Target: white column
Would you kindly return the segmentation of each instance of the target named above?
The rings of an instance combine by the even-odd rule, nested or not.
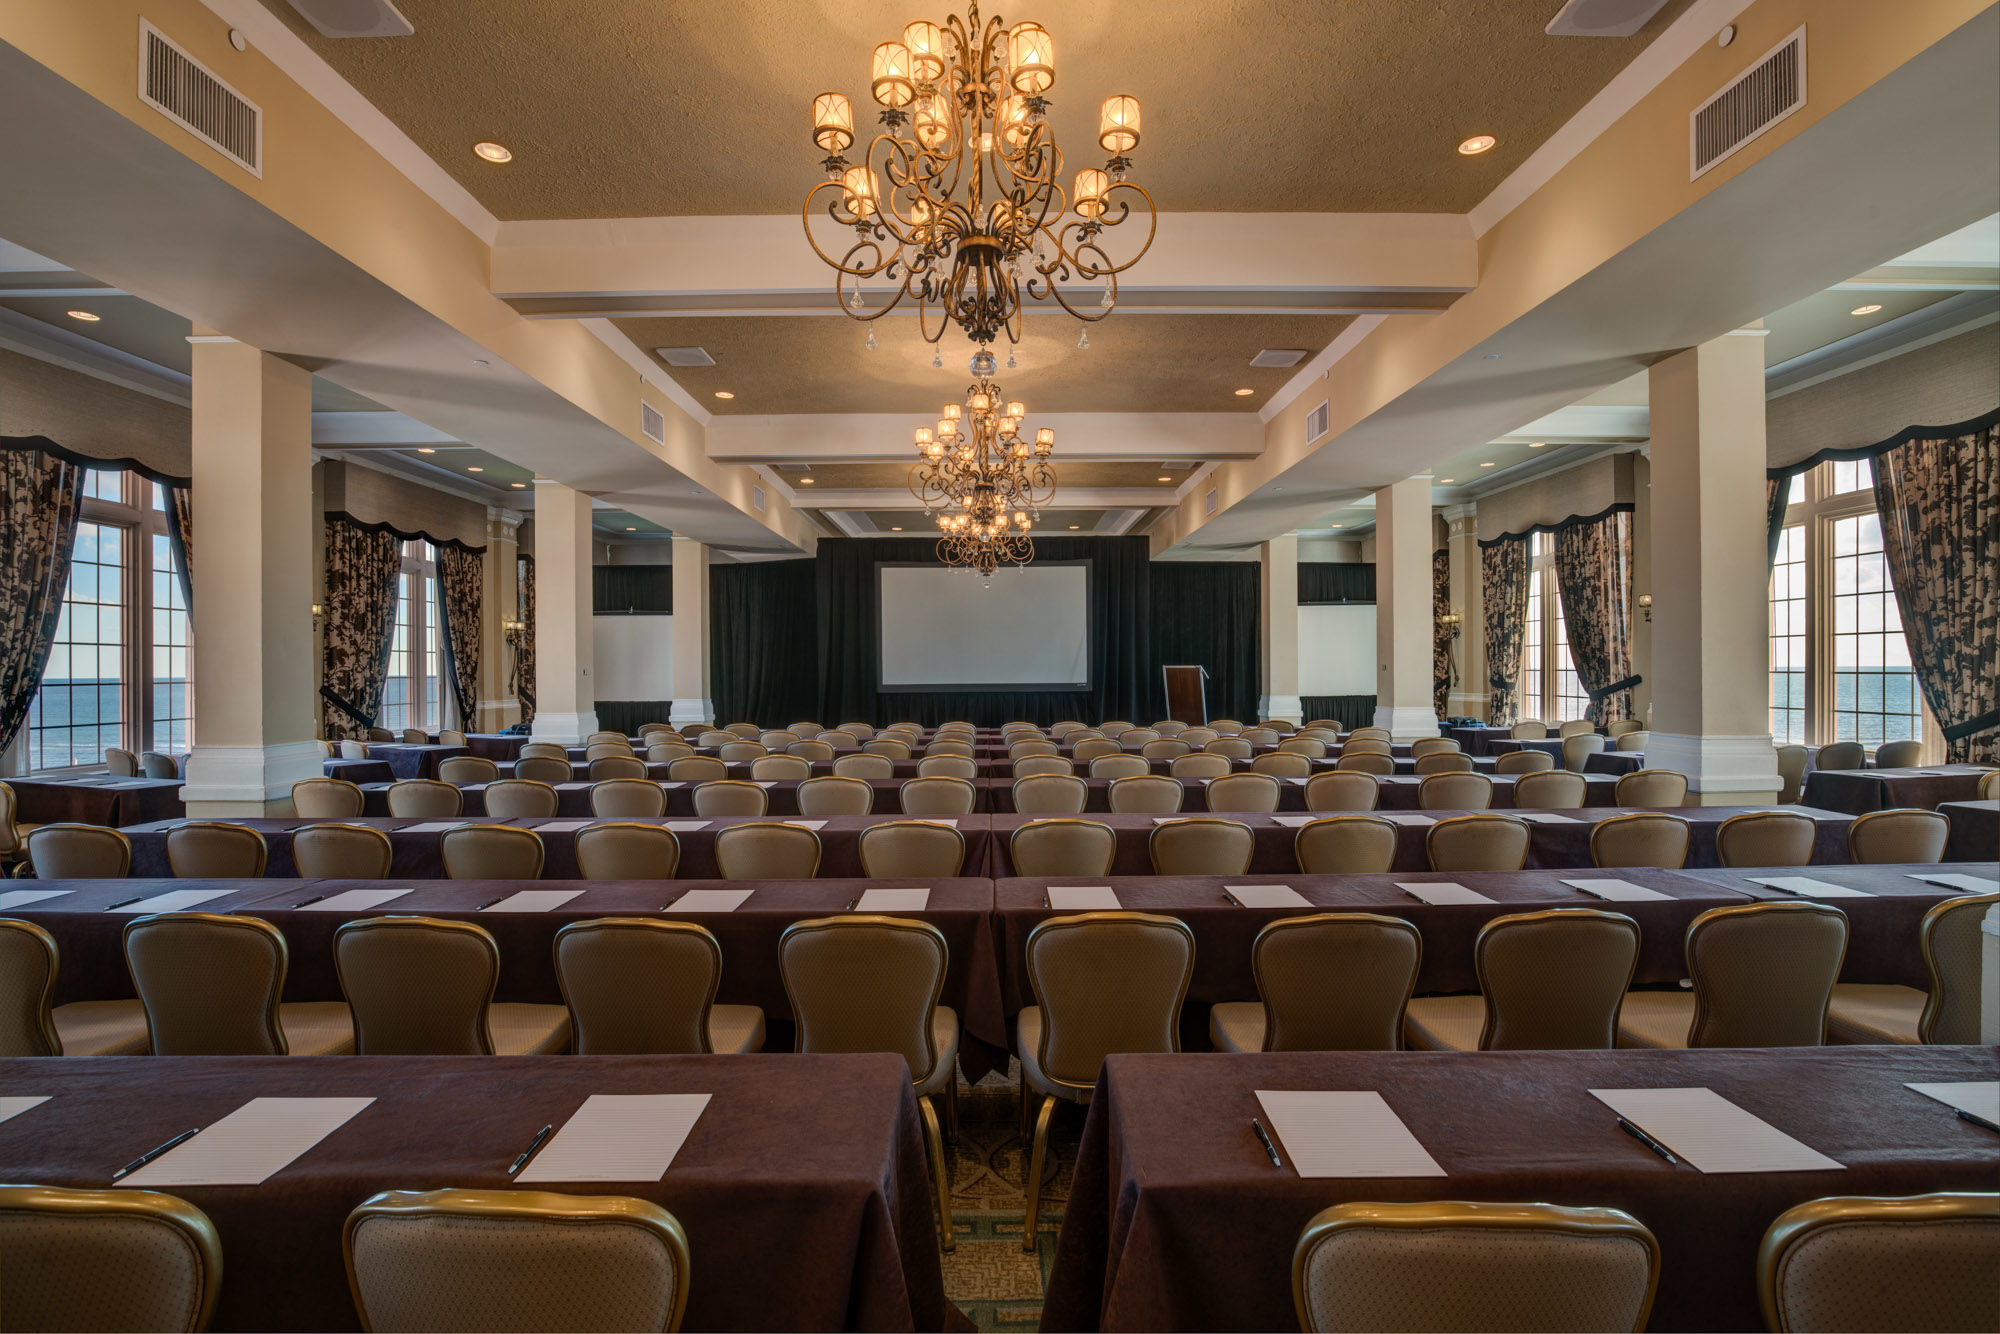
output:
[[[195,518],[191,627],[194,746],[182,795],[190,815],[204,817],[288,812],[292,783],[322,772],[315,722],[312,605],[314,597],[310,372],[258,349],[198,330],[192,340],[192,453]]]
[[[1485,718],[1491,700],[1485,652],[1480,553],[1477,542],[1476,509],[1469,505],[1447,510],[1451,604],[1461,617],[1452,655],[1458,678],[1449,696],[1447,708],[1454,715]]]
[[[1772,801],[1780,789],[1769,726],[1765,405],[1762,330],[1740,330],[1657,363],[1650,370],[1653,611],[1652,666],[1654,721],[1646,762],[1688,774],[1693,800],[1700,804],[1752,804]]]
[[[586,494],[550,480],[535,480],[536,712],[532,727],[533,738],[574,745],[599,728],[594,703],[593,663],[591,498]]]
[[[675,695],[668,720],[675,725],[717,721],[710,691],[710,607],[709,552],[707,546],[690,538],[672,538],[673,632],[673,676]],[[782,725],[782,720],[772,720],[771,725]]]
[[[468,729],[486,732],[502,731],[519,720],[519,701],[506,689],[513,665],[513,650],[508,641],[504,625],[518,617],[518,531],[523,515],[502,507],[488,507],[485,534],[486,553],[483,562],[481,657],[476,718],[464,721]]]
[[[1439,734],[1433,699],[1432,479],[1427,473],[1376,491],[1377,640],[1378,656],[1376,726],[1388,729],[1394,739],[1403,740]]]
[[[1263,543],[1260,549],[1261,571],[1262,695],[1259,706],[1259,719],[1285,720],[1299,725],[1304,719],[1299,689],[1298,536],[1290,533]]]

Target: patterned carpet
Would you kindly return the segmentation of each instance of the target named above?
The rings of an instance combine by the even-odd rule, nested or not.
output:
[[[953,1150],[952,1193],[957,1250],[942,1257],[945,1291],[981,1330],[1023,1331],[1036,1329],[1084,1117],[1082,1107],[1060,1106],[1051,1125],[1049,1172],[1043,1189],[1037,1256],[1025,1255],[1020,1246],[1025,1216],[1025,1173],[1029,1151],[1019,1141],[1019,1105],[1015,1068],[989,1076],[975,1087],[960,1086],[960,1135]]]

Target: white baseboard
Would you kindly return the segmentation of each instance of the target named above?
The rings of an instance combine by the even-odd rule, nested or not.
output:
[[[673,699],[668,721],[675,726],[682,726],[691,723],[715,722],[715,713],[713,701],[705,698]]]
[[[1653,731],[1645,749],[1647,767],[1673,770],[1687,775],[1692,793],[1747,795],[1760,800],[1773,800],[1783,785],[1777,773],[1775,748],[1770,734],[1732,735],[1687,735]]]
[[[1260,698],[1258,720],[1281,720],[1300,725],[1304,720],[1304,708],[1300,695],[1281,696],[1266,695]]]
[[[1430,705],[1410,706],[1398,706],[1378,705],[1374,717],[1374,726],[1388,729],[1393,740],[1400,741],[1439,735],[1439,724],[1434,710]]]
[[[531,723],[531,735],[533,740],[569,745],[581,744],[590,733],[599,730],[598,715],[593,711],[559,714],[539,710]]]
[[[323,754],[316,740],[306,740],[265,745],[231,746],[196,746],[187,761],[185,785],[179,790],[183,802],[191,806],[220,804],[258,805],[289,800],[293,783],[323,775]]]

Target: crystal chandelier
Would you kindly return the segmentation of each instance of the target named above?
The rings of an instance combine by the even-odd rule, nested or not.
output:
[[[1140,138],[1141,114],[1137,98],[1113,95],[1100,108],[1099,143],[1110,156],[1104,167],[1078,170],[1067,193],[1062,183],[1063,157],[1045,117],[1055,74],[1052,36],[1037,23],[982,22],[976,0],[964,21],[951,15],[942,26],[919,20],[874,50],[871,87],[882,127],[858,165],[841,156],[855,139],[854,109],[843,93],[823,93],[814,100],[813,132],[828,178],[807,195],[803,213],[808,239],[822,259],[836,270],[836,295],[851,318],[872,321],[910,299],[916,303],[924,339],[935,344],[953,322],[983,348],[1002,333],[1019,342],[1023,299],[1053,300],[1080,321],[1100,322],[1116,307],[1118,276],[1148,251],[1156,228],[1153,201],[1143,188],[1125,179]],[[1104,231],[1128,220],[1135,202],[1142,203],[1149,228],[1137,252],[1120,263],[1102,247]],[[837,258],[812,235],[813,208],[822,191],[827,214],[856,238]],[[862,283],[878,279],[897,284],[893,299],[873,310],[863,301]],[[1083,284],[1096,303],[1073,305],[1062,283]]]
[[[936,554],[946,566],[973,569],[988,579],[1001,564],[1028,564],[1033,558],[1032,528],[1041,507],[1053,499],[1056,478],[1049,460],[1054,448],[1054,429],[1045,426],[1029,433],[1023,424],[1025,404],[1007,401],[991,378],[996,367],[992,353],[982,348],[971,361],[975,381],[968,389],[964,403],[947,403],[935,428],[921,427],[914,430],[918,461],[910,472],[910,491],[934,515],[941,533]]]

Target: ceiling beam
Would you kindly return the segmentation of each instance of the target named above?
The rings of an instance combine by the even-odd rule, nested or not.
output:
[[[935,418],[920,414],[830,414],[715,415],[705,429],[708,458],[718,463],[865,462],[910,462],[914,457],[913,429],[935,424]],[[1031,424],[1055,429],[1058,461],[1176,460],[1255,457],[1263,448],[1263,426],[1252,413],[1037,413]]]
[[[793,487],[797,508],[825,511],[863,510],[901,510],[922,513],[926,507],[906,490],[870,489],[822,489],[815,486]],[[1060,486],[1050,509],[1145,509],[1169,503],[1173,494],[1170,487],[1134,487],[1081,488]]]

